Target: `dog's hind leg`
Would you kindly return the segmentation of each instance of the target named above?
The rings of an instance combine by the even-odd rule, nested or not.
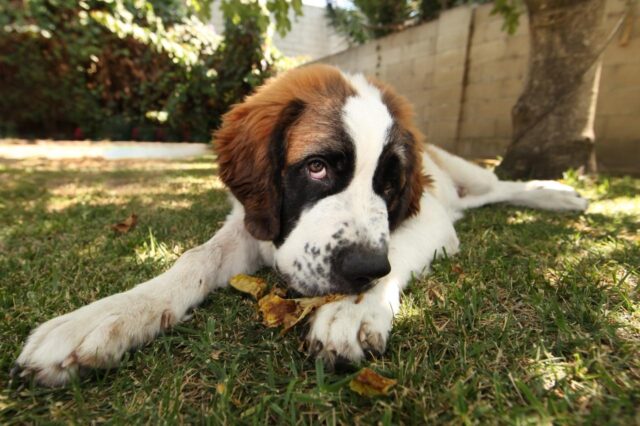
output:
[[[499,180],[493,172],[433,146],[428,146],[427,152],[432,160],[447,176],[456,188],[456,196],[449,197],[448,202],[452,208],[462,210],[479,207],[484,205],[503,202],[510,204],[548,210],[571,210],[582,211],[586,209],[589,201],[582,197],[571,187],[555,181],[532,181],[520,182]]]
[[[171,327],[185,318],[189,309],[201,303],[210,291],[225,285],[231,276],[240,273],[251,273],[259,267],[261,262],[259,244],[244,228],[242,208],[238,204],[220,230],[208,242],[184,253],[168,271],[127,291],[107,297],[44,323],[32,332],[17,360],[14,374],[22,377],[31,376],[39,383],[50,386],[62,385],[84,368],[110,368],[117,365],[125,351],[149,342],[160,332]]]

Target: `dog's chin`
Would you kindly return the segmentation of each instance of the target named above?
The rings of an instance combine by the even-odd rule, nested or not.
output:
[[[353,283],[349,283],[341,280],[336,281],[332,281],[330,285],[326,286],[318,286],[308,283],[301,284],[297,281],[292,280],[290,277],[284,276],[287,286],[287,297],[291,298],[314,297],[323,296],[332,294],[357,295],[367,291],[373,287],[376,284],[377,280],[370,280]]]

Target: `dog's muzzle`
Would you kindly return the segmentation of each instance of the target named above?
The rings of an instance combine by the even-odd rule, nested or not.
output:
[[[339,285],[339,291],[345,293],[361,293],[367,289],[378,279],[385,276],[390,272],[391,268],[388,258],[386,249],[365,247],[358,245],[352,245],[343,248],[335,254],[332,264],[332,272],[336,279]]]

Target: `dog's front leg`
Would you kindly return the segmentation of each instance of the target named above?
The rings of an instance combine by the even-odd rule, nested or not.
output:
[[[336,364],[353,363],[358,363],[369,353],[375,355],[381,355],[385,350],[387,340],[392,327],[393,317],[397,312],[399,305],[400,288],[394,280],[383,280],[369,291],[358,296],[352,296],[327,304],[320,308],[311,321],[310,330],[307,336],[307,343],[311,354],[320,358],[331,368]]]
[[[252,272],[260,266],[259,243],[249,235],[244,228],[241,208],[237,207],[214,237],[204,244],[184,253],[170,269],[158,276],[127,291],[99,300],[74,311],[45,322],[32,332],[17,360],[14,372],[22,376],[33,376],[38,383],[51,386],[62,385],[83,368],[110,368],[117,365],[125,351],[150,341],[160,332],[169,328],[184,319],[189,309],[201,303],[210,291],[225,285],[233,274]]]

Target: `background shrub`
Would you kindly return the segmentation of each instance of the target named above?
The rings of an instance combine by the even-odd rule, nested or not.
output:
[[[281,59],[265,38],[271,12],[257,2],[221,1],[225,17],[226,39],[217,35],[205,23],[211,0],[0,0],[0,136],[110,139],[207,141],[226,110],[274,73]],[[267,3],[277,10],[288,10],[291,1],[273,0]],[[278,28],[287,30],[286,12]],[[293,9],[301,10],[296,0]]]

